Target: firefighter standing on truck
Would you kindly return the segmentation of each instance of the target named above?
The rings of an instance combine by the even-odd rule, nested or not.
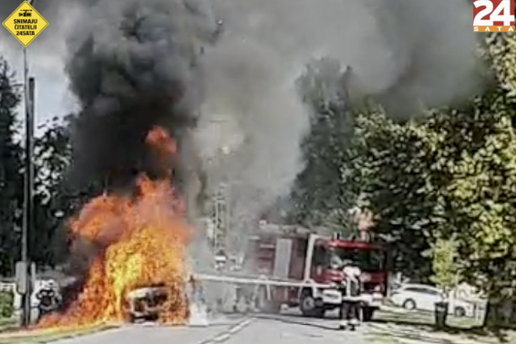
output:
[[[353,329],[359,324],[360,312],[360,296],[362,291],[360,278],[361,272],[360,268],[350,260],[346,260],[343,265],[344,278],[342,288],[342,302],[339,311],[339,329],[344,329],[348,328]]]

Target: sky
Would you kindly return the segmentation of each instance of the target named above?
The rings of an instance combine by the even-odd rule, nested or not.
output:
[[[67,90],[67,82],[61,66],[55,61],[51,61],[36,50],[34,52],[30,45],[28,51],[29,71],[29,75],[35,77],[36,81],[36,114],[35,112],[36,127],[56,116],[61,117],[73,111],[74,107],[74,103],[73,98]],[[23,75],[23,60],[22,45],[19,43],[19,47],[13,46],[6,51],[0,50],[0,54],[4,56],[16,73],[16,79],[22,81]],[[20,110],[20,114],[23,114],[23,106]]]
[[[74,98],[68,90],[67,81],[64,71],[63,55],[65,42],[62,33],[55,33],[56,26],[50,22],[48,27],[27,47],[29,71],[29,75],[35,77],[36,81],[35,118],[36,134],[42,130],[37,128],[54,117],[62,117],[72,112],[75,108]],[[0,27],[0,55],[6,59],[16,74],[16,78],[21,84],[23,77],[23,47],[4,27]],[[0,22],[11,13],[2,7],[0,10]],[[23,116],[23,106],[20,106],[19,116]]]

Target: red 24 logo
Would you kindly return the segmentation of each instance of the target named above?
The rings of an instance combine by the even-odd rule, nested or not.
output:
[[[514,25],[515,20],[514,15],[511,15],[511,8],[512,0],[503,0],[499,1],[487,0],[476,0],[473,4],[475,9],[482,8],[482,9],[475,11],[475,14],[473,22],[473,26],[495,26],[494,22],[503,23],[502,26],[509,26]],[[494,6],[497,1],[498,5],[494,9]]]

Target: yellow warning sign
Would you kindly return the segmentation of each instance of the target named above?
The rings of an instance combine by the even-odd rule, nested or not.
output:
[[[1,24],[25,47],[27,47],[49,24],[28,1],[23,1],[19,7]]]

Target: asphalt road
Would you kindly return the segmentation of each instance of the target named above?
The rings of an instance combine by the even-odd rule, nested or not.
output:
[[[363,337],[363,328],[353,332],[337,330],[338,321],[334,319],[311,319],[303,318],[294,314],[272,316],[256,314],[251,316],[221,316],[210,320],[207,326],[173,327],[163,327],[155,325],[145,324],[128,325],[120,328],[73,339],[68,339],[55,342],[57,344],[99,344],[103,343],[116,344],[169,344],[173,343],[190,344],[216,344],[220,343],[235,344],[300,344],[321,343],[321,339],[327,344],[368,344]]]

